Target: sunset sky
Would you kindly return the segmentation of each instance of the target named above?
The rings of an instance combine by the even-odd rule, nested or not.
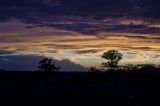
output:
[[[120,51],[124,55],[122,60],[119,64],[160,64],[160,0],[1,0],[0,5],[0,69],[15,70],[35,70],[36,65],[40,58],[45,57],[49,57],[53,58],[60,63],[64,63],[66,67],[73,67],[78,70],[84,69],[86,67],[95,66],[99,67],[104,60],[100,57],[104,52],[111,49],[115,49]],[[68,60],[62,60],[64,59],[70,59]],[[71,70],[70,68],[66,70]]]

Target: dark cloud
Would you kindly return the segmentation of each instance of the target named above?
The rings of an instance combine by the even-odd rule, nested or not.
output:
[[[84,47],[72,45],[64,44],[46,44],[42,45],[45,46],[56,49],[80,49],[84,48]],[[69,41],[70,41],[70,40],[69,39]]]
[[[101,49],[93,49],[89,50],[79,50],[75,51],[76,53],[81,54],[93,53],[97,53],[103,50]]]
[[[39,61],[43,58],[45,57],[40,56],[26,55],[22,56],[24,55],[9,55],[7,56],[0,56],[0,69],[15,71],[34,71],[38,70],[37,67]],[[61,67],[60,71],[87,71],[88,69],[78,64],[74,64],[76,63],[69,61],[71,60],[55,60],[54,58],[54,62],[56,65]],[[7,52],[1,52],[0,50],[0,53],[4,54],[5,53],[9,53]]]
[[[23,19],[30,22],[34,22],[35,23],[39,21],[38,19],[47,17],[52,16],[74,16],[89,17],[93,17],[97,19],[100,19],[106,17],[106,16],[111,17],[121,17],[125,16],[144,17],[153,17],[155,18],[160,17],[160,1],[158,0],[150,1],[152,0],[44,0],[1,0],[0,3],[0,13],[1,21],[2,19],[4,20],[12,18],[16,18]]]
[[[76,64],[73,62],[67,59],[64,59],[60,61],[55,61],[55,63],[56,65],[61,67],[60,71],[76,72],[75,71],[77,72],[88,71],[88,69],[78,64]]]
[[[138,17],[145,18],[154,18],[158,19],[160,16],[160,1],[158,0],[150,1],[152,0],[44,0],[1,0],[0,3],[0,21],[7,21],[14,18],[19,19],[26,23],[33,24],[33,26],[26,26],[27,28],[42,27],[49,27],[66,30],[80,32],[78,33],[92,35],[97,33],[98,32],[102,31],[111,32],[128,32],[144,34],[145,33],[160,33],[160,28],[150,27],[149,27],[145,25],[136,25],[132,24],[128,25],[118,24],[119,25],[114,25],[113,20],[112,21],[104,22],[107,24],[103,24],[103,21],[98,24],[95,23],[96,21],[92,19],[104,19],[108,17],[113,18],[128,17],[132,17],[133,19]],[[86,19],[78,19],[74,17],[80,17]],[[108,24],[112,22],[112,25]]]
[[[9,54],[12,52],[0,50],[0,55]]]
[[[132,24],[134,23],[126,24],[122,24],[118,22],[117,23],[113,22],[112,24],[112,22],[114,19],[110,21],[107,22],[99,21],[98,22],[94,20],[95,21],[91,21],[85,22],[85,19],[82,19],[72,20],[72,24],[64,24],[68,21],[64,18],[64,23],[62,24],[55,24],[55,21],[51,21],[53,22],[49,24],[44,22],[44,23],[40,25],[38,24],[33,27],[47,27],[59,29],[64,30],[77,32],[83,34],[91,35],[95,35],[100,32],[113,32],[124,33],[122,32],[129,33],[146,34],[159,34],[160,32],[160,28],[151,26],[153,27],[148,26],[148,24],[142,24],[144,23],[138,24]],[[115,21],[117,21],[116,18]],[[80,20],[81,22],[81,23],[79,22]]]
[[[23,71],[30,71],[37,70],[37,69],[36,67],[39,60],[43,58],[42,57],[34,56],[1,56],[0,59],[0,69],[10,70]]]

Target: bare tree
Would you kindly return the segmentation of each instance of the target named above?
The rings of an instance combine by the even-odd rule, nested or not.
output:
[[[101,57],[107,60],[107,62],[102,63],[102,66],[110,69],[111,70],[115,70],[113,69],[117,68],[118,63],[122,58],[123,54],[122,56],[122,52],[121,54],[118,50],[110,50],[108,51],[103,53],[103,55]]]

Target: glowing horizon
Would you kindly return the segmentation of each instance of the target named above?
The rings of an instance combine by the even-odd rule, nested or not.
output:
[[[115,49],[118,50],[124,54],[124,57],[120,64],[149,64],[151,63],[156,64],[160,64],[160,45],[159,41],[160,37],[159,35],[160,31],[155,31],[155,33],[151,33],[153,28],[158,28],[157,24],[144,24],[143,20],[128,20],[116,19],[117,23],[108,24],[108,22],[103,21],[98,21],[94,20],[86,23],[93,26],[87,27],[83,30],[91,31],[91,33],[82,33],[73,29],[69,30],[62,29],[49,27],[45,26],[45,27],[36,26],[32,28],[26,28],[26,26],[33,26],[30,24],[26,24],[18,20],[14,20],[10,22],[4,22],[0,25],[6,30],[1,30],[0,36],[1,40],[0,49],[6,51],[13,53],[19,52],[20,55],[27,54],[45,56],[58,59],[69,59],[74,62],[82,65],[87,67],[94,66],[100,66],[100,63],[104,61],[101,57],[102,53],[107,51],[111,49]],[[142,34],[135,31],[141,31],[144,30]],[[117,25],[118,23],[118,27],[122,28],[121,30],[117,29]],[[72,24],[80,24],[73,21]],[[82,22],[86,19],[80,20],[76,19]],[[66,23],[66,27],[69,23],[64,21]],[[150,31],[148,34],[148,29]],[[93,27],[98,26],[100,27]],[[95,33],[92,32],[95,31]],[[112,28],[114,29],[109,29]]]

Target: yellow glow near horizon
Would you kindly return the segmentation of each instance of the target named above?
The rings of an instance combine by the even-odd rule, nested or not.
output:
[[[89,66],[93,65],[98,64],[103,61],[100,57],[101,54],[106,51],[111,49],[115,49],[119,50],[125,54],[124,58],[121,62],[122,64],[133,63],[143,63],[147,62],[148,63],[155,62],[157,63],[157,65],[160,60],[160,45],[159,41],[160,37],[159,34],[139,34],[126,32],[122,33],[116,32],[102,32],[104,31],[99,32],[95,35],[80,34],[80,33],[72,31],[67,31],[55,29],[45,28],[37,28],[29,30],[24,27],[22,27],[20,31],[17,27],[17,30],[13,30],[9,32],[1,32],[0,35],[0,49],[12,52],[22,51],[25,52],[31,52],[36,54],[41,55],[49,56],[57,58],[66,58],[70,59],[75,62],[81,64],[85,66]],[[51,31],[56,32],[55,34],[49,34],[43,33],[39,35],[40,32],[49,32]],[[133,23],[139,24],[144,22],[140,21],[133,21]],[[56,33],[61,32],[65,33],[64,35],[60,35]],[[129,22],[127,21],[123,21],[123,23],[128,24]]]

